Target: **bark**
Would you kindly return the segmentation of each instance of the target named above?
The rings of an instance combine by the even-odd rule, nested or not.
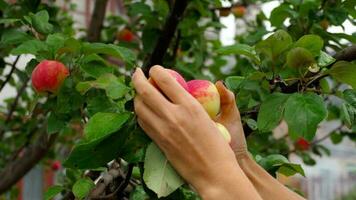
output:
[[[337,61],[342,60],[347,61],[351,61],[356,60],[356,46],[355,44],[353,45],[348,47],[337,53],[334,57]]]
[[[106,7],[108,0],[96,0],[90,23],[88,30],[87,40],[90,42],[96,42],[100,40],[100,36],[102,27],[106,12]]]

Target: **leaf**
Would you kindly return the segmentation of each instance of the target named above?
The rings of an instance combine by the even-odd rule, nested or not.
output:
[[[92,54],[85,56],[83,59],[83,64],[80,66],[82,71],[86,73],[86,75],[90,76],[94,78],[98,78],[103,75],[109,73],[113,73],[114,71],[115,70],[111,67],[109,67],[109,63],[106,62],[103,58],[96,54]]]
[[[313,55],[306,49],[305,48],[297,47],[289,51],[287,55],[287,64],[289,67],[296,68],[306,68],[312,66],[315,62]]]
[[[329,74],[338,81],[344,83],[348,84],[354,88],[356,88],[356,64],[344,61],[338,61],[329,69],[327,73]]]
[[[46,200],[50,200],[52,199],[58,194],[65,189],[61,186],[55,185],[50,187],[49,187],[45,193],[44,194],[44,199]]]
[[[308,50],[314,57],[319,56],[321,50],[322,50],[324,43],[324,42],[320,36],[316,35],[308,34],[310,35],[305,35],[301,37],[298,41],[295,42],[294,46],[297,47],[301,47]]]
[[[289,162],[287,158],[282,155],[278,154],[271,154],[273,155],[268,155],[268,156],[263,158],[258,162],[265,170],[269,170],[273,168],[273,167],[280,166],[285,163],[287,163]]]
[[[37,40],[30,40],[23,43],[11,51],[10,54],[15,55],[25,54],[29,54],[36,55],[39,51],[43,51],[47,49],[47,47],[45,43],[41,41]]]
[[[224,55],[234,54],[235,55],[243,55],[253,60],[256,64],[260,64],[260,59],[257,54],[254,48],[248,45],[244,44],[236,44],[234,45],[221,47],[220,49],[216,50],[216,53]]]
[[[345,89],[343,93],[344,99],[344,100],[354,107],[355,109],[356,107],[356,89],[346,89],[346,91]]]
[[[52,112],[51,111],[49,118],[48,116],[47,125],[47,132],[48,134],[52,134],[60,131],[66,126],[66,122],[62,119],[57,116]]]
[[[245,78],[246,77],[240,76],[230,76],[225,79],[225,81],[226,85],[229,90],[236,91]]]
[[[122,158],[126,161],[130,163],[134,163],[143,162],[145,157],[145,153],[146,147],[151,143],[151,139],[144,133],[144,131],[139,127],[133,131],[129,134],[123,146],[122,154]]]
[[[19,44],[24,42],[32,38],[24,32],[25,31],[14,29],[8,29],[4,31],[1,36],[1,40],[0,44],[3,45],[15,44]]]
[[[338,144],[342,142],[343,138],[344,137],[340,134],[334,132],[334,134],[333,132],[330,136],[330,138],[333,144]]]
[[[326,53],[327,52],[322,51],[321,50],[320,55],[318,58],[317,62],[320,67],[325,67],[331,65],[334,61],[335,63],[335,59],[331,56]]]
[[[256,50],[258,53],[262,53],[266,55],[271,59],[274,60],[279,57],[281,53],[288,49],[292,44],[292,39],[291,37],[286,31],[282,30],[278,30],[272,35],[267,38],[267,39],[260,42],[256,45]]]
[[[120,130],[115,132],[116,133],[111,134],[106,137],[102,137],[99,139],[88,142],[83,142],[76,145],[75,146],[66,160],[63,165],[68,168],[83,169],[93,169],[101,167],[106,165],[110,161],[121,155],[122,147],[128,135],[132,130],[130,124],[131,118]]]
[[[47,11],[46,10],[42,10],[34,14],[30,14],[32,24],[35,30],[40,33],[44,34],[48,34],[52,32],[53,30],[53,25],[48,22],[49,20],[49,15]]]
[[[4,19],[0,19],[0,24],[13,24],[13,23],[21,21],[20,19],[12,18],[8,18]]]
[[[151,143],[148,147],[146,151],[146,155],[144,165],[144,173],[143,178],[148,188],[152,190],[157,194],[159,198],[167,196],[184,184],[183,180],[177,173],[169,163],[165,156],[155,144]]]
[[[305,173],[302,167],[300,166],[302,165],[290,163],[284,163],[278,170],[277,172],[286,176],[291,176],[296,174],[297,173],[298,173],[305,177]]]
[[[285,105],[284,119],[286,120],[291,138],[296,139],[302,137],[310,141],[313,139],[318,125],[327,115],[327,111],[326,106],[321,97],[313,93],[301,94],[296,93],[290,96]]]
[[[62,34],[56,33],[47,36],[46,43],[53,54],[56,54],[59,49],[64,46],[66,38],[65,40],[65,38]]]
[[[290,6],[289,4],[281,4],[281,5],[272,10],[270,17],[270,21],[272,25],[272,26],[279,27],[283,25],[283,23],[286,19],[287,18],[292,16],[296,16],[297,14]]]
[[[128,113],[97,113],[92,117],[90,118],[84,129],[84,131],[85,137],[87,142],[103,138],[119,130],[122,126],[129,118],[132,115]]]
[[[285,106],[285,104],[289,96],[290,95],[279,93],[275,93],[266,98],[266,99],[261,105],[258,115],[257,119],[257,123],[258,129],[262,132],[266,132],[270,131],[276,127],[280,122],[282,119]]]
[[[104,54],[116,57],[121,59],[127,64],[130,66],[133,66],[136,60],[136,57],[134,53],[130,50],[126,48],[112,44],[96,43],[84,43],[83,46],[83,52],[86,54]]]
[[[134,190],[130,194],[129,200],[148,200],[150,199],[149,195],[145,192],[143,186],[139,185],[137,186],[136,186]]]
[[[79,199],[82,199],[88,195],[91,190],[95,185],[93,181],[91,179],[87,178],[82,178],[75,182],[75,183],[72,188],[72,191],[75,197]]]

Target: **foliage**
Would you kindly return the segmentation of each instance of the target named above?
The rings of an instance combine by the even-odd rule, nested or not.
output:
[[[49,199],[58,194],[71,192],[79,199],[86,197],[95,185],[88,174],[88,169],[92,174],[108,173],[111,169],[108,163],[117,162],[128,175],[130,166],[139,166],[138,178],[128,177],[134,180],[134,189],[129,192],[123,190],[121,195],[136,199],[161,198],[166,199],[200,199],[176,173],[162,154],[138,126],[132,108],[133,89],[130,80],[130,74],[135,67],[142,65],[155,48],[166,21],[173,9],[169,2],[180,2],[159,0],[151,1],[123,1],[127,15],[107,15],[100,33],[100,41],[89,43],[83,35],[89,30],[75,28],[71,14],[76,5],[67,1],[70,10],[62,10],[50,0],[46,4],[38,0],[22,0],[12,4],[0,0],[0,93],[5,85],[15,89],[17,96],[7,98],[0,106],[0,170],[8,163],[21,158],[22,153],[43,134],[58,135],[55,144],[45,158],[44,164],[53,159],[62,159],[66,168],[61,184],[48,190],[45,196]],[[187,7],[166,53],[163,57],[163,66],[174,68],[182,73],[186,79],[196,79],[225,80],[226,84],[236,95],[250,151],[255,159],[271,174],[280,173],[288,176],[304,172],[301,166],[288,162],[288,154],[295,153],[301,157],[305,164],[315,165],[314,155],[329,155],[328,149],[318,143],[316,132],[318,126],[322,121],[339,120],[343,124],[330,135],[332,142],[338,145],[345,136],[356,142],[356,90],[356,65],[354,61],[337,60],[333,55],[356,41],[356,36],[343,33],[331,33],[320,23],[326,20],[331,25],[341,27],[345,20],[355,24],[355,0],[337,1],[300,1],[296,0],[284,1],[274,9],[268,18],[261,11],[251,20],[246,17],[235,19],[244,24],[245,31],[235,36],[235,44],[224,47],[218,37],[219,31],[224,27],[220,22],[219,10],[222,6],[221,1],[191,0]],[[70,70],[70,74],[57,95],[40,96],[35,93],[30,84],[30,75],[35,66],[44,59],[53,59],[63,62]],[[302,137],[312,142],[312,151],[303,151],[293,148],[294,141]],[[283,120],[289,125],[289,134],[277,139],[272,132]],[[117,40],[117,33],[125,27],[135,34],[135,40],[131,42]],[[33,57],[24,69],[9,61],[9,57],[21,58],[30,53]],[[267,1],[243,1],[248,10]],[[266,28],[266,22],[270,22],[271,28]],[[124,176],[119,180],[124,182]]]

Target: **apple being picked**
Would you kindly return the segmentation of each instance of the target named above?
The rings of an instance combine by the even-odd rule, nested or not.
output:
[[[32,84],[35,90],[39,93],[44,93],[48,92],[53,93],[57,93],[63,82],[69,74],[69,70],[68,69],[65,65],[58,61],[52,60],[43,60],[37,65],[33,71],[31,76]]]
[[[188,82],[187,81],[188,89],[189,93],[197,99],[204,108],[211,118],[213,118],[219,113],[220,107],[220,96],[218,91],[215,85],[209,81],[205,80],[192,80]]]
[[[216,123],[216,127],[220,130],[219,131],[226,141],[229,143],[231,142],[231,136],[229,132],[225,126],[219,123],[215,122]]]
[[[188,91],[188,88],[187,83],[183,77],[177,72],[173,70],[169,69],[164,69],[168,71],[168,72],[185,90]],[[152,78],[147,79],[149,80],[149,81],[154,87],[159,88],[157,84],[156,84]]]

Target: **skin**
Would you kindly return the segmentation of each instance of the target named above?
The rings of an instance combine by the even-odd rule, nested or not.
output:
[[[160,88],[161,92],[151,85],[143,73],[141,69],[137,69],[133,76],[133,84],[136,90],[137,94],[134,100],[135,110],[140,125],[154,142],[159,146],[173,166],[184,179],[194,187],[203,199],[222,199],[226,200],[233,199],[261,199],[261,198],[236,161],[234,152],[220,134],[218,129],[198,101],[180,86],[170,74],[160,66],[155,66],[150,69],[150,76]],[[230,176],[223,176],[228,173]],[[219,118],[224,119],[221,115]]]

